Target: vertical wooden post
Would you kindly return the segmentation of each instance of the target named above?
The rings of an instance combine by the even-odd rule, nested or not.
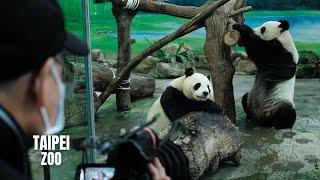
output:
[[[228,27],[228,23],[229,19],[227,14],[221,11],[217,11],[209,17],[208,17],[205,23],[206,33],[205,49],[205,53],[208,59],[209,64],[211,68],[211,74],[213,83],[214,95],[216,103],[223,108],[226,114],[234,123],[236,122],[235,103],[234,99],[233,86],[232,82],[235,71],[234,67],[231,60],[231,48],[224,43],[224,36],[226,31]]]
[[[117,68],[117,72],[120,72],[130,60],[131,58],[131,47],[130,32],[130,28],[132,20],[136,13],[135,11],[125,9],[120,5],[113,3],[113,7],[112,9],[114,17],[115,15],[117,25],[118,41],[118,47]],[[131,99],[130,96],[130,92],[128,88],[130,88],[130,84],[129,81],[130,77],[130,73],[129,73],[125,75],[124,79],[120,85],[122,89],[117,88],[116,96],[117,110],[120,111],[126,111],[130,110]],[[129,83],[124,83],[127,81]]]

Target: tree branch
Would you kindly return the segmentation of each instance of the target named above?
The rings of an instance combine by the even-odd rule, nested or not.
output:
[[[136,10],[147,12],[149,12],[165,14],[178,17],[191,19],[192,18],[198,14],[205,7],[187,6],[182,6],[161,2],[159,2],[147,0],[140,0],[139,6]],[[107,0],[110,2],[125,6],[127,2],[127,0]],[[106,2],[106,0],[96,0],[95,3],[101,3]]]
[[[140,1],[140,4],[138,8],[136,9],[138,10],[146,12],[150,12],[157,13],[165,14],[178,17],[191,19],[192,18],[197,15],[200,11],[200,9],[199,7],[191,6],[182,6],[171,4],[166,3],[162,2],[148,1]]]
[[[222,6],[230,0],[220,0],[218,1],[213,3],[207,7],[188,22],[184,24],[178,29],[172,33],[166,36],[154,43],[129,62],[118,74],[108,86],[106,89],[99,97],[102,103],[109,97],[114,88],[116,88],[119,83],[127,73],[134,69],[141,61],[154,52],[170,42],[182,36],[187,32],[191,32],[191,30],[195,29],[200,26],[196,24],[207,18],[212,12],[213,11]]]
[[[252,10],[252,7],[250,6],[245,6],[247,7],[243,7],[236,10],[232,10],[229,15],[229,19],[230,18],[234,17],[242,13],[247,12]]]

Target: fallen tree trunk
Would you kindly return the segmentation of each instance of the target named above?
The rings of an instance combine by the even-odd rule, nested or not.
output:
[[[205,171],[213,172],[217,170],[219,165],[221,162],[230,161],[235,165],[239,165],[241,156],[241,149],[244,143],[244,142],[239,133],[238,129],[230,120],[227,116],[213,114],[201,112],[193,112],[185,116],[180,120],[184,125],[183,131],[174,131],[170,136],[170,140],[180,147],[188,159],[189,161],[189,172],[193,179],[198,179]],[[159,120],[150,126],[162,137],[168,132],[172,124],[156,125],[163,122]]]
[[[130,93],[131,99],[136,99],[151,96],[154,94],[155,90],[155,79],[152,77],[148,75],[137,73],[133,73],[131,76],[131,86]],[[113,80],[115,69],[108,68],[106,65],[94,63],[92,67],[93,69],[93,83],[94,91],[102,92],[107,85]],[[74,67],[74,80],[75,84],[74,91],[77,92],[82,92],[85,88],[84,69],[84,65],[79,63],[72,63]]]

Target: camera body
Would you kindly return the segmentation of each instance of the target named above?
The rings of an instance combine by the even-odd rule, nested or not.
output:
[[[146,179],[143,177],[146,176],[147,172],[146,168],[148,163],[153,159],[156,154],[156,151],[158,147],[158,139],[155,133],[148,128],[144,128],[143,130],[136,133],[131,136],[128,140],[124,142],[119,144],[116,148],[108,153],[107,166],[114,167],[116,168],[115,175],[115,179],[127,179],[131,177],[138,177],[142,176],[142,179]]]
[[[111,141],[109,140],[103,140],[101,139],[94,143],[94,147],[103,154],[107,154],[108,158],[106,164],[82,164],[78,166],[76,174],[76,179],[90,179],[90,177],[106,177],[106,179],[151,179],[146,168],[148,163],[155,157],[157,149],[159,145],[159,140],[157,136],[151,129],[147,128],[143,128],[143,129],[130,132],[120,136],[120,138]]]

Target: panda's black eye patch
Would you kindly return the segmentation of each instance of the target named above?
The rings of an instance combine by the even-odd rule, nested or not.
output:
[[[206,87],[208,87],[209,95],[211,92],[209,85]]]
[[[261,30],[261,34],[262,34],[266,31],[266,27],[262,27]]]
[[[196,83],[198,84],[194,85],[194,90],[198,90],[200,88],[201,84],[202,83]]]

